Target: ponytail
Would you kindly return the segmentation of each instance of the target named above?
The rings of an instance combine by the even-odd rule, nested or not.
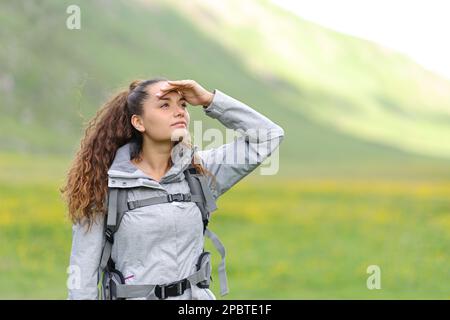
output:
[[[118,148],[127,142],[132,136],[132,127],[127,112],[127,98],[130,90],[121,90],[101,107],[87,125],[84,136],[81,141],[80,147],[68,172],[66,185],[59,190],[67,202],[69,217],[73,223],[79,223],[86,217],[90,229],[96,214],[105,213],[106,209],[105,199],[107,192],[107,172],[112,162]]]

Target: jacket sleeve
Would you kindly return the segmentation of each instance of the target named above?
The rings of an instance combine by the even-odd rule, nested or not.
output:
[[[72,245],[70,258],[69,275],[67,283],[68,289],[68,300],[80,300],[93,299],[97,300],[99,297],[98,287],[99,275],[99,268],[102,250],[105,242],[104,231],[104,217],[98,215],[96,221],[92,224],[91,229],[87,232],[87,225],[86,221],[82,223],[73,224],[72,229]]]
[[[204,111],[206,115],[217,120],[223,124],[226,128],[236,130],[242,134],[233,141],[215,148],[197,151],[203,166],[215,176],[216,184],[216,188],[212,187],[213,194],[216,199],[238,182],[254,170],[267,158],[272,154],[280,144],[284,137],[284,130],[279,126],[266,117],[245,104],[224,93],[217,89],[214,89],[214,96],[212,101],[209,106],[204,106]],[[208,183],[211,187],[212,179],[208,178]]]

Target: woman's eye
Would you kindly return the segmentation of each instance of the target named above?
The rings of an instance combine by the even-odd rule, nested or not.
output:
[[[187,103],[183,103],[182,105],[185,109],[187,107]],[[170,106],[167,104],[165,104],[160,107],[163,108]]]

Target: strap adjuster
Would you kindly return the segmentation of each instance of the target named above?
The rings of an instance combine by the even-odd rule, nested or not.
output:
[[[127,202],[128,209],[130,210],[134,210],[136,207],[136,205],[134,201],[131,201]]]
[[[161,299],[166,299],[165,290],[165,286],[163,285],[161,286],[159,286],[159,287],[161,291],[160,290],[161,295]]]
[[[170,203],[174,201],[180,201],[178,202],[185,201],[190,201],[191,199],[191,194],[187,194],[177,193],[175,194],[168,194],[167,197],[169,203]]]
[[[114,241],[114,234],[112,230],[108,228],[105,230],[105,234],[106,240],[110,242],[111,243],[115,242]]]

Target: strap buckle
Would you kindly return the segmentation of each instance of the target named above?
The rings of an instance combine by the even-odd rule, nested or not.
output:
[[[177,289],[177,294],[179,295],[183,294],[182,283],[183,285],[184,278],[183,280],[177,281],[166,285],[167,290],[168,289],[175,288]]]
[[[111,243],[115,242],[114,241],[114,234],[112,230],[108,228],[105,230],[105,234],[106,240],[110,242]]]
[[[179,295],[183,294],[183,282],[187,279],[183,279],[167,284],[161,285],[157,285],[155,289],[155,294],[158,290],[156,289],[160,289],[160,298],[162,299],[166,299],[170,294],[166,294],[166,289],[167,291],[171,289],[176,288],[177,292],[177,295]],[[173,294],[173,293],[171,294],[172,296]]]
[[[127,202],[128,209],[130,210],[134,210],[136,207],[136,205],[134,201],[131,201]]]
[[[170,203],[174,201],[190,201],[191,199],[191,194],[187,194],[178,193],[174,194],[168,194],[167,197],[169,203]]]

